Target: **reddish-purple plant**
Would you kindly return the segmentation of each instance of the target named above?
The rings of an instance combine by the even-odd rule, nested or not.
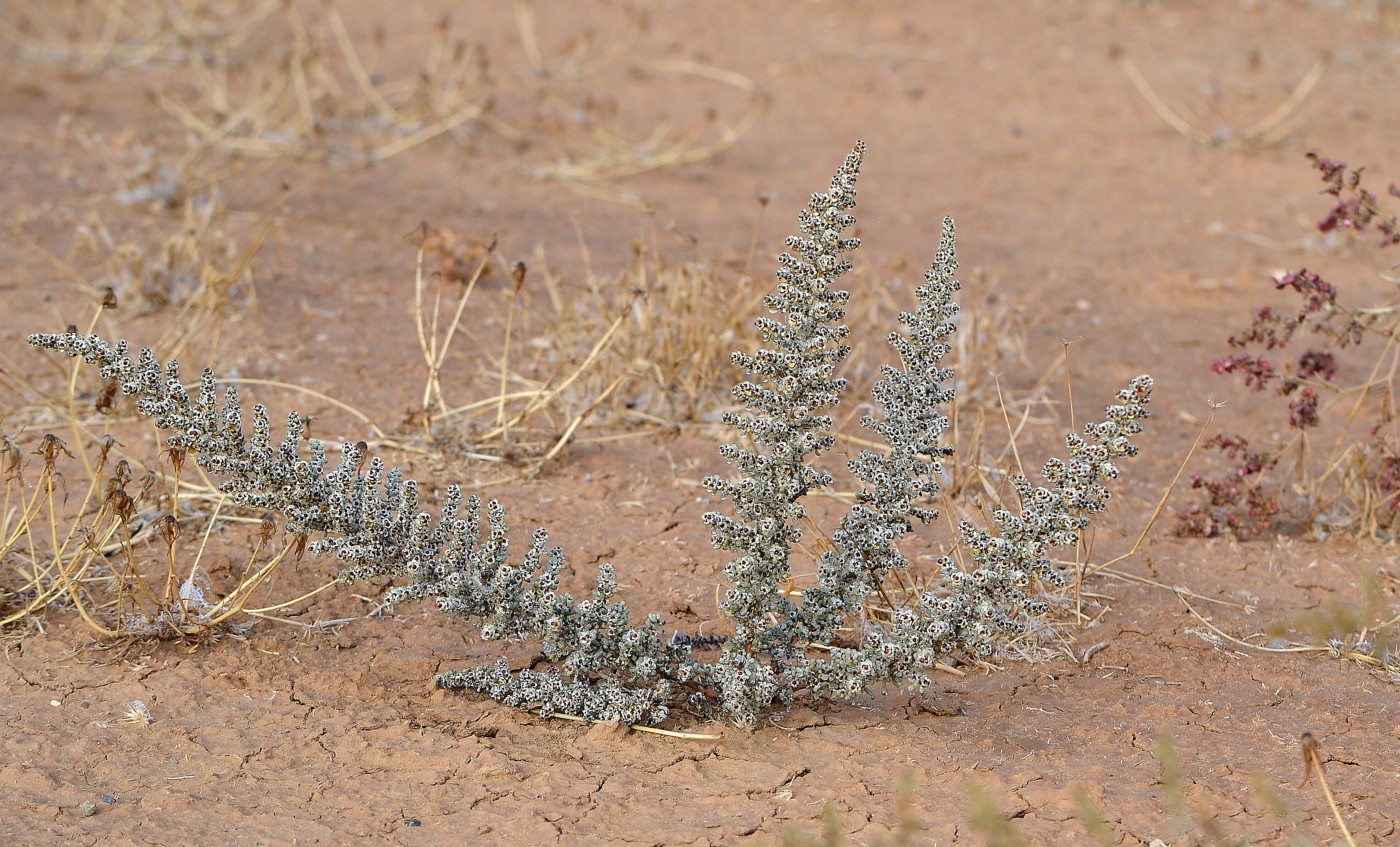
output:
[[[1280,396],[1300,395],[1290,405],[1290,426],[1296,429],[1306,429],[1318,424],[1316,384],[1330,385],[1337,370],[1337,359],[1331,348],[1341,349],[1361,343],[1367,323],[1337,305],[1337,288],[1314,273],[1301,269],[1274,279],[1276,290],[1290,289],[1303,300],[1297,309],[1280,311],[1268,306],[1255,308],[1251,325],[1228,339],[1229,347],[1240,352],[1215,359],[1210,367],[1217,374],[1241,373],[1246,386],[1255,391],[1273,390]],[[1321,347],[1305,349],[1295,361],[1285,362],[1281,368],[1265,357],[1248,351],[1251,346],[1262,346],[1264,350],[1280,350],[1289,346],[1298,330],[1304,328],[1318,336]]]
[[[1219,449],[1235,464],[1229,473],[1209,479],[1193,473],[1191,487],[1206,494],[1205,502],[1193,501],[1179,516],[1179,534],[1196,537],[1214,537],[1228,533],[1240,539],[1259,535],[1273,528],[1274,517],[1282,510],[1278,500],[1264,490],[1262,474],[1276,466],[1277,458],[1255,451],[1244,438],[1218,434],[1205,443],[1205,447]]]
[[[1331,160],[1310,152],[1307,157],[1320,172],[1326,186],[1322,192],[1337,198],[1334,206],[1317,224],[1318,230],[1325,233],[1339,228],[1352,230],[1360,234],[1373,224],[1380,237],[1379,247],[1400,244],[1400,232],[1395,214],[1387,214],[1379,205],[1376,195],[1361,187],[1363,167],[1347,173],[1345,162]],[[1400,198],[1400,187],[1392,183],[1386,192],[1393,197]]]
[[[1230,462],[1230,470],[1215,478],[1193,475],[1191,488],[1205,496],[1179,513],[1179,534],[1203,537],[1231,534],[1242,539],[1275,529],[1285,487],[1279,484],[1277,495],[1265,491],[1265,474],[1275,468],[1286,449],[1322,423],[1324,394],[1338,395],[1343,389],[1335,384],[1341,352],[1359,345],[1369,333],[1393,341],[1400,328],[1400,313],[1393,309],[1350,310],[1338,303],[1338,288],[1315,273],[1302,268],[1274,278],[1275,290],[1291,292],[1300,301],[1293,307],[1262,306],[1254,309],[1250,326],[1228,338],[1229,354],[1211,361],[1214,373],[1239,375],[1247,388],[1287,399],[1288,427],[1297,434],[1291,441],[1261,450],[1253,449],[1244,437],[1219,435],[1205,443],[1207,447],[1221,451]],[[1310,484],[1302,486],[1305,523],[1313,523],[1320,509],[1345,499],[1371,512],[1364,522],[1370,528],[1394,522],[1400,500],[1400,458],[1393,446],[1396,440],[1381,434],[1391,422],[1389,386],[1384,387],[1377,425],[1372,426],[1368,443],[1333,451],[1333,461],[1359,459],[1360,474],[1334,474],[1344,487],[1359,479],[1365,491],[1325,497]],[[1378,248],[1400,244],[1396,215],[1383,210],[1375,194],[1362,187],[1362,169],[1348,171],[1345,164],[1310,153],[1308,157],[1323,178],[1323,193],[1336,199],[1331,209],[1316,225],[1322,233],[1344,228],[1362,234],[1373,228],[1379,235]],[[1400,188],[1390,185],[1389,194],[1400,198]],[[1303,348],[1294,358],[1287,355],[1295,345]],[[1326,470],[1318,479],[1330,478]]]

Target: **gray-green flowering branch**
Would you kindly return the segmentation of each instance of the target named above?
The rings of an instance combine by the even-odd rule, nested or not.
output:
[[[719,448],[739,477],[708,477],[703,485],[734,511],[705,514],[715,548],[731,553],[721,610],[733,630],[721,646],[706,638],[664,637],[663,618],[653,613],[634,625],[610,564],[600,566],[592,591],[580,598],[559,589],[566,558],[541,527],[515,555],[505,509],[449,486],[435,514],[421,509],[417,484],[358,444],[345,444],[333,469],[323,442],[305,438],[304,418],[289,414],[284,441],[274,446],[268,410],[254,405],[249,434],[236,388],[219,393],[214,374],[205,369],[194,397],[184,388],[177,362],[160,364],[147,349],[130,359],[126,343],[70,333],[33,335],[30,343],[82,358],[118,384],[168,436],[168,445],[193,455],[236,503],[285,515],[288,531],[311,538],[308,549],[341,560],[343,582],[386,576],[396,582],[385,597],[391,604],[427,600],[452,617],[477,624],[483,641],[532,641],[545,661],[514,669],[505,659],[436,676],[439,686],[478,692],[511,705],[602,720],[656,723],[676,705],[750,724],[765,710],[800,697],[850,698],[879,683],[927,686],[927,671],[950,654],[986,656],[1047,608],[1036,586],[1063,584],[1049,552],[1073,544],[1110,497],[1105,483],[1118,475],[1115,459],[1133,455],[1153,383],[1142,375],[1121,392],[1104,420],[1067,439],[1068,457],[1044,464],[1045,486],[1014,477],[1020,510],[997,509],[991,527],[958,526],[973,567],[966,572],[945,556],[932,586],[882,624],[865,619],[865,604],[890,573],[909,567],[897,544],[919,524],[935,520],[942,460],[954,452],[945,439],[953,373],[943,365],[955,327],[956,247],[954,222],[945,218],[940,244],[913,309],[898,316],[902,329],[889,335],[899,363],[884,366],[871,395],[877,410],[861,422],[887,449],[862,451],[847,467],[862,488],[838,528],[822,543],[816,584],[791,593],[794,553],[810,520],[802,500],[834,480],[817,462],[834,444],[831,411],[847,388],[836,369],[850,352],[843,320],[849,293],[832,286],[852,266],[842,257],[859,245],[848,231],[864,145],[847,155],[826,193],[813,194],[779,263],[777,286],[764,302],[772,315],[755,321],[765,348],[732,356],[747,376],[732,392],[742,409],[724,418],[747,442]],[[702,662],[693,651],[717,646],[719,657]]]

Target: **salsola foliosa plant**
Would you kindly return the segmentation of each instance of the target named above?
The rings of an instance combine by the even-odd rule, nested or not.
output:
[[[1226,456],[1230,468],[1218,476],[1193,475],[1192,487],[1201,494],[1179,514],[1179,533],[1188,536],[1234,535],[1239,540],[1279,530],[1287,520],[1320,537],[1340,531],[1393,539],[1400,516],[1400,433],[1396,429],[1394,377],[1400,357],[1400,305],[1390,302],[1364,307],[1348,306],[1339,296],[1339,287],[1306,268],[1284,273],[1272,281],[1275,289],[1296,298],[1296,306],[1272,304],[1255,308],[1249,326],[1228,337],[1229,353],[1212,361],[1213,372],[1239,377],[1251,391],[1273,395],[1286,405],[1288,436],[1265,444],[1242,433],[1220,433],[1206,443]],[[1362,184],[1362,169],[1348,171],[1344,163],[1308,154],[1324,185],[1322,193],[1333,198],[1331,207],[1315,227],[1321,232],[1350,231],[1359,235],[1374,230],[1377,249],[1400,244],[1396,215]],[[1400,187],[1390,185],[1389,195],[1400,198]],[[1400,283],[1400,278],[1384,273],[1385,280]],[[1360,371],[1347,368],[1359,359]]]
[[[342,560],[344,582],[387,576],[399,581],[385,596],[392,604],[430,598],[446,614],[478,624],[484,641],[533,640],[544,660],[516,670],[505,660],[437,675],[440,687],[483,693],[503,703],[597,720],[659,723],[674,706],[751,725],[763,711],[800,698],[849,699],[881,683],[926,687],[928,670],[949,654],[984,656],[1046,609],[1037,587],[1064,583],[1048,553],[1071,544],[1106,505],[1118,458],[1133,456],[1153,384],[1148,376],[1135,378],[1104,419],[1067,438],[1068,456],[1044,464],[1045,486],[1013,477],[1021,508],[995,510],[991,528],[958,527],[971,570],[941,558],[938,579],[884,624],[861,619],[866,599],[894,571],[909,567],[897,544],[915,525],[934,520],[939,481],[952,373],[941,364],[955,328],[955,229],[946,218],[938,250],[912,309],[888,338],[898,357],[873,388],[874,411],[862,423],[886,448],[861,452],[848,466],[862,488],[840,526],[819,541],[818,580],[799,599],[790,590],[793,556],[810,520],[803,500],[834,481],[815,461],[835,444],[831,414],[847,387],[836,371],[849,352],[843,316],[850,294],[832,285],[852,267],[842,256],[859,245],[848,236],[864,145],[847,155],[826,193],[813,194],[781,258],[776,288],[764,301],[771,315],[755,321],[765,348],[732,356],[749,377],[732,390],[742,408],[724,418],[745,440],[720,449],[739,476],[706,478],[704,485],[733,510],[705,514],[715,548],[733,555],[724,571],[731,582],[720,608],[731,629],[725,641],[666,636],[659,613],[634,622],[611,564],[600,565],[591,593],[577,597],[560,589],[566,558],[544,528],[534,530],[520,556],[503,507],[449,486],[435,515],[421,509],[417,484],[358,444],[344,444],[335,467],[320,441],[305,442],[301,415],[290,414],[284,441],[275,446],[268,409],[256,405],[248,435],[237,390],[228,387],[220,400],[214,374],[206,369],[193,396],[186,390],[178,363],[159,363],[148,350],[129,359],[126,344],[70,333],[33,335],[30,343],[82,357],[118,383],[169,436],[170,447],[188,451],[237,504],[284,514],[290,532],[311,537],[307,548]],[[856,633],[840,646],[833,642],[838,629]]]

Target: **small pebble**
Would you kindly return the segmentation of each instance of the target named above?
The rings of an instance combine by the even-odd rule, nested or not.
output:
[[[406,818],[403,822],[405,826],[412,827],[417,827],[421,826],[421,820],[414,818]]]
[[[105,795],[101,798],[103,802],[110,805],[114,805],[118,802],[118,798],[114,796],[109,794],[110,795]]]
[[[81,812],[84,817],[90,817],[97,813],[97,806],[96,802],[89,800],[81,804],[80,809]]]

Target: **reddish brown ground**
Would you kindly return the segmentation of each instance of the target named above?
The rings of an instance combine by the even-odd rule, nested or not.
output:
[[[1310,249],[1310,223],[1324,208],[1302,154],[1313,149],[1396,177],[1400,43],[1395,26],[1322,7],[1377,4],[1270,2],[910,2],[538,3],[541,48],[548,57],[585,29],[626,43],[614,64],[568,91],[604,103],[637,139],[667,117],[681,124],[714,107],[719,122],[738,120],[743,98],[720,85],[675,91],[630,69],[656,59],[686,59],[749,76],[768,97],[767,111],[728,153],[619,182],[653,211],[581,195],[530,173],[559,154],[546,96],[515,82],[526,63],[508,5],[459,25],[490,52],[500,117],[530,131],[520,146],[482,128],[466,146],[442,138],[370,168],[291,162],[244,167],[224,184],[234,229],[244,233],[289,185],[276,239],[259,257],[258,307],[223,325],[224,371],[314,385],[391,424],[419,399],[423,371],[412,324],[412,247],[402,237],[421,220],[499,242],[510,261],[543,247],[564,280],[584,277],[576,228],[601,274],[623,267],[634,236],[654,237],[682,259],[692,255],[669,231],[696,237],[701,258],[741,264],[757,227],[759,259],[775,254],[807,192],[821,188],[855,138],[871,146],[861,185],[862,264],[881,277],[928,259],[942,214],[957,216],[965,281],[976,267],[1028,302],[1030,360],[1005,381],[1026,388],[1071,339],[1081,415],[1136,372],[1152,371],[1159,387],[1141,459],[1128,464],[1099,546],[1100,559],[1130,547],[1215,398],[1235,400],[1217,416],[1224,428],[1248,427],[1246,399],[1205,367],[1281,267],[1322,267],[1358,298],[1377,291],[1371,251]],[[979,785],[1030,844],[1087,843],[1074,792],[1085,787],[1122,844],[1204,844],[1211,827],[1258,844],[1343,843],[1316,779],[1302,787],[1301,732],[1319,738],[1340,809],[1360,845],[1400,840],[1400,690],[1361,668],[1317,654],[1263,654],[1218,643],[1170,590],[1098,578],[1097,625],[1076,634],[1075,653],[1103,644],[1087,661],[1006,662],[1001,673],[942,676],[927,702],[894,695],[780,713],[751,732],[675,719],[673,729],[722,734],[721,740],[676,739],[543,719],[430,687],[432,672],[489,658],[490,647],[423,607],[307,635],[274,623],[196,650],[162,642],[104,646],[69,612],[9,635],[1,668],[0,841],[7,844],[336,844],[362,836],[394,844],[775,844],[792,826],[815,832],[828,805],[853,843],[873,843],[898,822],[897,783],[912,772],[921,844],[982,843],[968,786]],[[711,619],[722,559],[708,548],[696,480],[721,466],[704,432],[576,444],[534,478],[492,488],[519,525],[547,524],[582,572],[613,560],[633,609],[659,608],[687,626]],[[180,133],[146,94],[183,84],[166,65],[84,76],[5,50],[0,93],[5,165],[0,208],[43,246],[68,257],[74,222],[93,210],[132,233],[170,227],[170,214],[113,204],[101,161],[59,129],[62,121],[113,137],[130,130],[179,151]],[[1164,519],[1124,570],[1230,603],[1196,603],[1222,629],[1245,636],[1332,601],[1359,602],[1358,573],[1396,565],[1394,547],[1342,542],[1176,540]],[[0,244],[3,353],[38,380],[54,382],[51,358],[25,349],[23,334],[87,321],[94,305],[13,230]],[[1278,104],[1320,56],[1332,64],[1284,143],[1255,151],[1194,143],[1169,127],[1132,85],[1118,58],[1129,57],[1165,99],[1200,111],[1204,129],[1235,137]],[[340,3],[354,33],[384,23],[391,46],[423,44],[448,3],[409,0],[389,14],[372,2]],[[415,473],[441,481],[492,476],[494,470],[407,457]],[[1162,735],[1174,739],[1185,801],[1174,801],[1151,746]],[[276,586],[284,598],[323,582],[333,564],[308,560]],[[302,613],[303,620],[360,614],[368,607],[345,589]],[[495,282],[470,320],[489,339],[508,302]],[[108,325],[147,344],[163,330],[160,315]],[[483,356],[463,346],[454,377],[466,381]],[[134,699],[149,705],[154,724],[121,721]],[[1274,789],[1288,810],[1272,809],[1258,786]],[[1045,445],[1056,425],[1028,436]],[[763,219],[756,196],[774,197]]]

